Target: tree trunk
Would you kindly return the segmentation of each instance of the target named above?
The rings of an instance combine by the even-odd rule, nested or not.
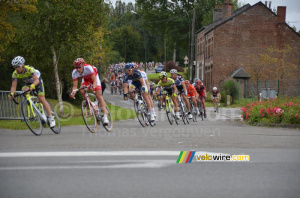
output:
[[[58,72],[58,60],[54,46],[52,44],[51,49],[53,61],[53,65],[55,78],[55,84],[56,88],[57,96],[59,103],[59,112],[60,116],[63,116],[64,114],[63,104],[62,97],[61,85]]]
[[[176,41],[174,44],[173,58],[173,61],[176,65]]]

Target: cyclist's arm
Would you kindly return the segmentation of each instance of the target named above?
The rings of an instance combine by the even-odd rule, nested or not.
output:
[[[17,84],[17,79],[13,79],[11,88],[10,93],[11,93],[10,98],[13,98],[13,96],[16,90]]]
[[[211,95],[211,100],[213,101],[215,99],[212,93]]]
[[[93,82],[93,90],[95,90],[97,86],[97,82],[96,77],[95,75],[92,75],[91,78]]]
[[[145,80],[147,87],[147,89],[150,90],[150,85],[148,79]]]
[[[171,85],[173,86],[174,92],[176,95],[178,92],[178,90],[175,84]]]
[[[182,85],[185,93],[186,96],[187,94],[187,89],[185,83],[183,81]]]
[[[35,88],[39,83],[39,77],[38,79],[37,75],[33,75],[32,77],[34,81],[30,87],[30,90],[35,89]],[[33,84],[34,88],[32,86]]]
[[[207,95],[205,88],[203,91],[204,91],[204,99],[206,99]]]
[[[127,94],[128,92],[128,82],[124,82],[123,85],[124,90],[124,94]]]
[[[77,88],[78,80],[76,79],[77,80],[73,80],[73,85],[71,94],[74,95],[77,93],[72,90],[76,90]]]

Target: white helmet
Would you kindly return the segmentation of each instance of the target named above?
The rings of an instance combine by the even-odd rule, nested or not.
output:
[[[11,63],[13,67],[19,66],[19,67],[25,64],[25,59],[23,57],[19,56],[18,56],[14,58]]]
[[[217,91],[217,87],[213,87],[213,91]]]
[[[177,70],[175,69],[171,69],[170,71],[171,75],[173,73],[177,74]]]

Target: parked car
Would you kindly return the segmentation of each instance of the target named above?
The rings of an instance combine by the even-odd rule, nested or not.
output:
[[[157,68],[155,69],[155,73],[160,73],[161,71],[165,71],[165,67],[162,65],[161,65],[157,66]]]

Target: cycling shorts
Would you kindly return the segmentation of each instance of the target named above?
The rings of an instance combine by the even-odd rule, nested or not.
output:
[[[43,81],[40,77],[39,79],[39,83],[35,88],[36,91],[38,95],[45,95],[44,86],[43,85]],[[26,83],[22,88],[22,89],[25,88],[29,88],[31,84],[32,83]]]
[[[96,91],[102,90],[101,83],[101,82],[98,75],[95,75],[96,80],[97,82]],[[88,81],[83,78],[82,81],[81,86],[89,86],[90,84],[93,85],[93,81],[92,80]]]

